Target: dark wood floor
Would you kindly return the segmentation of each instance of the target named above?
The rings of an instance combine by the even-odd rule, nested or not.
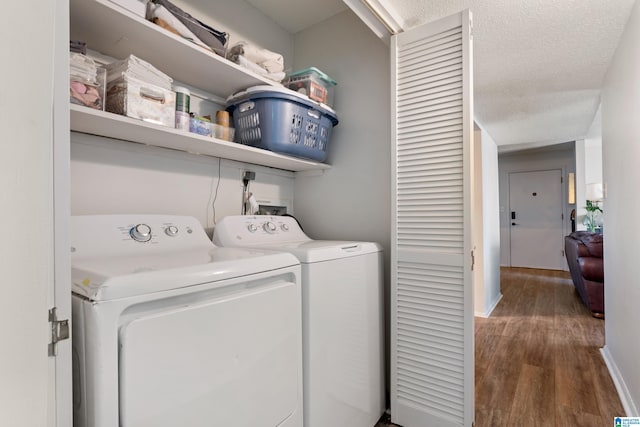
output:
[[[624,411],[599,350],[604,344],[604,321],[592,317],[576,293],[568,273],[557,271],[510,268],[502,268],[501,275],[502,300],[488,319],[475,318],[475,363],[476,427],[529,426],[541,427],[590,426],[597,427],[613,425],[613,416],[624,416]],[[375,427],[394,426],[385,419]]]

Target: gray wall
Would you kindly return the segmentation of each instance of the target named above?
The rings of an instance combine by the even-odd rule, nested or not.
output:
[[[334,167],[322,173],[299,174],[295,183],[294,209],[297,215],[308,224],[305,228],[317,238],[371,240],[383,244],[388,253],[390,233],[390,82],[389,49],[349,10],[295,35],[295,68],[300,69],[314,65],[338,81],[334,106],[341,123],[335,128],[329,148],[328,162]]]
[[[607,188],[604,204],[604,236],[606,343],[604,354],[619,390],[628,416],[640,416],[640,364],[638,360],[640,345],[638,330],[640,323],[640,281],[638,273],[638,258],[637,243],[639,235],[637,221],[640,204],[638,185],[640,181],[640,49],[638,43],[640,39],[640,2],[636,2],[622,38],[606,76],[602,100],[602,125],[603,171],[604,184]]]
[[[259,200],[276,200],[292,207],[293,197],[293,173],[204,156],[200,156],[77,133],[71,133],[71,210],[73,215],[92,214],[114,214],[137,213],[188,215],[196,217],[211,233],[214,224],[214,212],[216,221],[227,215],[237,215],[241,214],[242,192],[242,171],[248,169],[256,172],[256,180],[250,183],[250,189]]]

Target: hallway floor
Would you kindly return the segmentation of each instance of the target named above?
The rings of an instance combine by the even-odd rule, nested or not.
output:
[[[587,426],[599,427],[613,425],[613,416],[624,416],[624,411],[599,349],[604,345],[604,321],[592,317],[575,291],[568,272],[516,268],[502,268],[501,273],[502,299],[489,319],[475,318],[475,359],[476,427],[528,426],[543,427]],[[395,426],[387,421],[381,421],[376,427]]]
[[[606,426],[613,425],[613,417],[625,414],[599,349],[604,345],[604,321],[593,317],[580,299],[567,272],[513,268],[502,268],[501,275],[502,300],[488,319],[476,318],[476,387],[476,427],[493,426]]]

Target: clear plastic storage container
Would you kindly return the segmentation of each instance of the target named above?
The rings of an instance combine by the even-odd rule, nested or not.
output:
[[[211,137],[212,135],[212,125],[211,121],[202,117],[192,116],[189,122],[189,131],[199,135]]]
[[[146,121],[155,124],[171,127],[175,127],[175,93],[171,90],[160,87],[129,76],[124,73],[120,77],[110,81],[107,85],[106,108],[107,111]]]
[[[235,129],[236,128],[221,125],[217,124],[212,124],[213,137],[219,139],[230,141],[234,141]]]
[[[292,73],[286,78],[285,85],[290,89],[303,94],[315,101],[326,104],[332,108],[334,104],[334,93],[337,82],[325,73],[314,67],[312,67]]]
[[[72,52],[70,55],[70,66],[69,70],[70,82],[70,103],[104,111],[106,71],[103,67],[96,65],[92,59],[82,54]]]

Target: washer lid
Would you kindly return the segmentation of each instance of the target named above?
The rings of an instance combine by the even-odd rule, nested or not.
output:
[[[302,263],[311,263],[341,259],[365,255],[382,251],[382,247],[378,243],[368,242],[338,241],[308,240],[295,242],[287,242],[276,245],[260,245],[255,247],[261,249],[268,249],[278,251],[282,251],[293,254]]]
[[[288,252],[293,254],[303,263],[310,263],[352,257],[382,251],[382,247],[376,243],[368,242],[313,240],[308,237],[303,231],[295,218],[287,216],[259,216],[227,216],[219,220],[214,231],[213,243],[221,247],[234,247],[267,249]]]
[[[265,250],[249,249],[219,248],[214,247],[208,250],[197,250],[158,254],[150,256],[118,256],[74,259],[72,267],[72,291],[95,301],[103,301],[184,288],[191,286],[226,280],[299,265],[298,261],[293,255]]]

